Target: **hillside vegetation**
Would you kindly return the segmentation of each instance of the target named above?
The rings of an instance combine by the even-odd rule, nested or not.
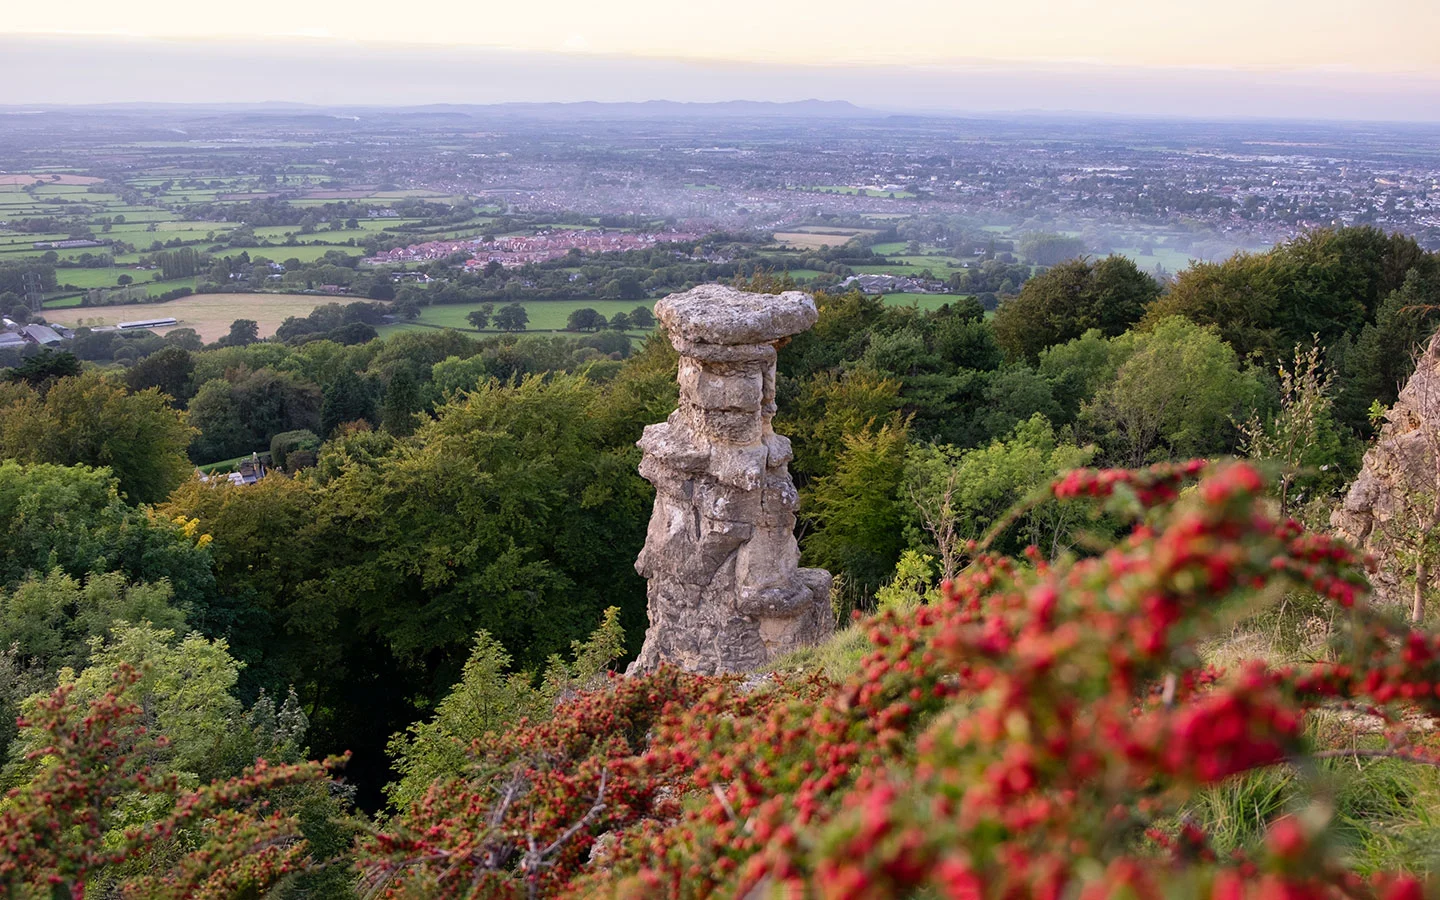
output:
[[[369,339],[369,304],[324,309],[263,342],[242,321],[209,346],[193,334],[115,337],[99,367],[84,346],[27,355],[0,378],[0,699],[0,735],[0,880],[14,896],[242,897],[803,896],[1238,895],[1417,896],[1436,870],[1433,818],[1440,804],[1431,731],[1440,641],[1428,620],[1411,625],[1368,605],[1362,562],[1318,530],[1438,320],[1440,261],[1403,237],[1350,228],[1184,271],[1164,286],[1122,258],[1064,262],[1032,278],[993,314],[966,297],[935,309],[895,306],[859,293],[818,293],[819,323],[779,352],[776,428],[794,440],[804,562],[835,573],[836,640],[748,678],[613,677],[644,633],[644,585],[633,569],[652,503],[633,441],[675,407],[675,353],[665,340],[620,334],[471,336],[441,328]],[[270,473],[249,485],[192,476],[194,464],[269,459]],[[751,289],[786,286],[761,275]]]

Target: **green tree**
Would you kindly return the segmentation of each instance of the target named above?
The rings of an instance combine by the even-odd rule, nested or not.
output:
[[[813,527],[805,533],[802,547],[808,560],[838,576],[851,604],[858,605],[866,601],[892,573],[904,544],[902,513],[899,497],[907,437],[906,427],[887,424],[846,435],[833,472],[815,480],[805,499],[806,516]]]
[[[624,655],[625,642],[617,608],[607,609],[601,626],[586,640],[573,642],[569,664],[556,655],[548,659],[544,677],[537,688],[533,673],[511,670],[512,657],[490,634],[480,631],[458,681],[438,704],[431,719],[416,723],[392,738],[388,749],[400,777],[388,785],[385,792],[392,807],[402,811],[421,798],[434,782],[463,777],[471,763],[471,743],[507,729],[523,718],[536,721],[545,719],[564,695],[578,689],[593,688],[609,666]]]
[[[871,367],[861,365],[835,374],[824,370],[803,382],[789,417],[782,421],[779,429],[793,436],[795,457],[794,471],[802,480],[833,471],[849,436],[861,433],[875,423],[898,424],[900,420],[900,381],[885,377]]]
[[[1292,348],[1318,334],[1323,345],[1330,346],[1343,335],[1356,335],[1367,321],[1373,320],[1383,298],[1402,287],[1411,270],[1427,281],[1435,276],[1440,262],[1410,238],[1399,234],[1387,235],[1371,226],[1316,230],[1261,254],[1239,253],[1222,263],[1197,263],[1180,273],[1171,289],[1147,311],[1147,319],[1153,322],[1180,314],[1197,323],[1214,326],[1243,358],[1255,350],[1272,362],[1287,356]]]
[[[248,431],[241,420],[238,405],[234,398],[229,382],[221,377],[203,383],[189,403],[188,415],[190,423],[197,427],[198,433],[191,448],[191,455],[204,463],[217,461],[242,454],[248,442]]]
[[[630,322],[635,329],[640,330],[648,330],[654,327],[655,323],[655,318],[652,312],[648,307],[642,306],[637,306],[629,315]]]
[[[91,574],[81,581],[56,568],[43,577],[31,577],[10,591],[0,593],[0,646],[13,648],[24,665],[52,676],[62,668],[82,669],[90,656],[92,640],[109,638],[113,629],[122,623],[149,624],[178,631],[186,626],[184,613],[172,604],[173,591],[167,581],[156,584],[130,584],[122,573]]]
[[[525,308],[520,303],[512,303],[498,309],[494,315],[494,326],[501,331],[512,332],[525,331],[528,325],[529,318]]]
[[[1289,518],[1297,482],[1306,475],[1304,468],[1316,469],[1337,462],[1339,443],[1330,414],[1333,404],[1329,394],[1333,378],[1323,367],[1320,348],[1317,341],[1307,349],[1297,345],[1292,366],[1277,366],[1280,389],[1280,408],[1267,416],[1253,410],[1248,419],[1239,425],[1241,450],[1252,458],[1271,461],[1280,467],[1276,481],[1281,519]]]
[[[208,462],[235,457],[266,448],[275,434],[304,429],[318,432],[322,422],[322,395],[317,386],[290,373],[263,368],[255,371],[238,370],[230,372],[230,380],[216,379],[204,383],[189,406],[190,420],[199,430],[192,452],[197,461]]]
[[[630,564],[642,541],[647,493],[627,457],[608,454],[597,439],[604,422],[590,412],[600,392],[581,378],[560,375],[551,379],[527,378],[515,387],[490,382],[443,405],[387,465],[355,464],[342,467],[326,488],[318,518],[325,528],[338,529],[327,573],[314,587],[329,603],[353,609],[356,624],[380,637],[402,658],[417,658],[442,649],[452,654],[483,627],[529,664],[577,636],[573,626],[602,610],[601,597],[634,596],[640,584]],[[550,609],[542,618],[531,614],[538,603]]]
[[[121,747],[111,766],[126,767],[131,756],[147,767],[147,777],[160,784],[174,778],[170,792],[133,792],[114,797],[101,820],[107,833],[94,836],[115,847],[127,830],[148,825],[170,815],[176,791],[239,775],[261,757],[272,764],[303,760],[307,718],[292,694],[279,708],[263,693],[248,711],[232,694],[241,667],[228,653],[225,641],[209,641],[196,633],[181,638],[173,631],[144,624],[116,624],[108,637],[91,639],[89,662],[78,672],[64,670],[58,680],[73,701],[93,709],[113,698],[139,711],[144,731],[161,738],[142,749]],[[3,777],[9,785],[21,786],[43,780],[48,762],[37,751],[54,739],[42,725],[47,716],[35,714],[51,695],[42,692],[26,700],[22,707],[32,723],[22,728],[12,742]],[[176,855],[193,845],[195,835],[164,835],[144,852],[147,864],[93,873],[91,886],[97,889],[138,872],[165,871]],[[312,790],[277,792],[265,797],[266,803],[293,815],[304,808],[311,821],[301,825],[302,831],[318,831],[316,819],[332,819],[342,811],[322,785]]]
[[[0,532],[7,536],[0,544],[0,587],[11,588],[34,574],[50,572],[57,568],[77,580],[97,571],[119,571],[129,582],[168,583],[174,592],[175,603],[197,627],[209,627],[209,600],[215,586],[208,549],[191,523],[152,517],[120,500],[117,482],[108,470],[82,466],[28,465],[0,460]]]
[[[177,898],[216,888],[228,895],[236,891],[266,893],[284,871],[316,862],[301,841],[321,831],[297,819],[333,821],[341,806],[330,800],[328,814],[314,808],[327,802],[324,764],[256,766],[207,790],[191,773],[173,771],[177,741],[155,729],[155,707],[133,702],[142,675],[130,664],[118,665],[102,691],[81,702],[79,684],[67,683],[26,703],[27,726],[21,738],[31,750],[10,772],[19,782],[0,811],[0,826],[9,838],[0,853],[8,897],[114,895]],[[287,885],[314,897],[312,878]],[[283,759],[286,747],[269,746],[263,756]],[[230,731],[250,730],[248,722]],[[203,748],[219,757],[213,745]]]
[[[485,330],[489,325],[494,309],[494,303],[485,303],[478,308],[468,313],[466,317],[467,321],[477,330]]]
[[[375,393],[370,383],[352,371],[347,369],[334,378],[324,389],[321,410],[320,434],[328,437],[342,424],[360,421],[374,422],[378,419],[375,409]]]
[[[661,403],[674,403],[674,368],[663,373],[664,386],[627,382],[624,398],[576,376],[529,377],[517,384],[485,382],[445,403],[407,439],[382,431],[336,430],[305,477],[266,479],[253,486],[187,484],[164,514],[196,518],[211,542],[223,602],[237,617],[227,634],[254,684],[273,690],[292,682],[314,717],[314,739],[323,751],[355,750],[354,780],[377,787],[385,770],[384,745],[392,733],[414,719],[416,699],[436,701],[459,674],[477,630],[486,630],[524,667],[539,669],[549,654],[562,650],[609,606],[618,605],[629,633],[644,632],[644,590],[632,564],[641,547],[652,496],[636,471],[635,436]]]
[[[606,327],[607,323],[605,317],[592,308],[587,308],[572,310],[567,319],[566,330],[575,331],[596,331]]]
[[[300,467],[299,459],[307,456],[312,464],[321,444],[319,437],[312,431],[304,429],[276,434],[271,440],[270,449],[272,461],[276,467],[293,471]],[[291,459],[291,454],[296,454],[296,459]]]
[[[1019,251],[1022,257],[1039,266],[1054,266],[1075,258],[1086,252],[1085,242],[1081,239],[1059,234],[1039,232],[1030,232],[1023,236],[1019,244]]]
[[[882,613],[893,611],[900,612],[912,609],[921,605],[938,602],[941,596],[936,580],[936,572],[933,566],[936,560],[927,554],[908,549],[902,552],[891,580],[876,591],[876,611]]]
[[[21,382],[43,390],[51,383],[60,378],[78,375],[81,370],[80,360],[73,354],[68,352],[45,349],[38,354],[24,360],[21,365],[5,372],[5,380],[12,383]]]
[[[156,502],[189,476],[192,468],[183,453],[195,432],[185,421],[184,415],[169,406],[164,395],[152,388],[133,393],[100,373],[92,372],[56,380],[40,401],[18,397],[9,400],[0,393],[0,453],[20,461],[109,467],[117,476],[122,491],[135,502]]]
[[[224,641],[208,641],[196,634],[177,641],[173,631],[141,624],[117,626],[111,639],[93,642],[88,666],[73,676],[77,696],[88,701],[110,690],[117,668],[123,663],[143,673],[141,680],[126,691],[126,698],[147,710],[156,730],[170,738],[168,747],[157,750],[159,772],[192,773],[206,779],[217,776],[213,749],[224,742],[233,722],[240,717],[241,706],[230,693],[238,677],[238,666],[229,655]],[[23,729],[11,751],[11,773],[29,768],[22,758],[32,747],[30,735]]]
[[[1113,342],[1093,328],[1078,338],[1042,351],[1040,355],[1038,374],[1050,384],[1052,397],[1061,411],[1055,422],[1069,425],[1079,414],[1083,403],[1092,398],[1099,389],[1113,377],[1120,360]]]
[[[440,398],[448,398],[456,392],[474,390],[478,383],[494,374],[493,359],[484,355],[477,355],[466,358],[450,357],[435,364],[431,371],[431,381]]]
[[[203,342],[196,331],[191,328],[177,328],[167,331],[163,337],[164,342],[168,345],[192,352],[198,351],[203,348]]]
[[[1203,457],[1231,451],[1236,446],[1235,418],[1258,405],[1263,390],[1254,374],[1240,366],[1234,350],[1213,330],[1177,317],[1158,322],[1149,332],[1130,332],[1112,341],[1117,363],[1114,377],[1101,386],[1082,412],[1081,424],[1096,434],[1112,462],[1134,466],[1159,458]]]
[[[259,341],[258,324],[255,320],[243,319],[237,319],[231,325],[228,334],[217,341],[217,345],[223,347],[239,347],[248,345]]]
[[[203,483],[196,480],[181,486],[160,510],[165,520],[195,521],[197,530],[211,538],[205,548],[214,570],[213,603],[228,615],[203,629],[209,636],[227,638],[231,652],[244,666],[240,685],[247,696],[262,688],[278,694],[294,684],[311,703],[320,697],[327,671],[343,671],[341,652],[346,649],[334,633],[334,623],[316,621],[320,610],[312,606],[305,585],[309,579],[322,577],[332,553],[340,549],[317,542],[315,536],[321,489],[308,478],[266,478],[252,485],[238,486],[225,481]]]
[[[125,381],[133,391],[142,391],[153,388],[172,398],[177,406],[182,405],[193,396],[192,378],[195,366],[190,352],[178,346],[167,346],[141,360],[125,372]]]
[[[1140,319],[1148,306],[1160,293],[1159,284],[1124,256],[1111,256],[1098,261],[1076,259],[1060,264],[1027,281],[1018,296],[999,304],[993,323],[997,341],[1011,359],[1035,362],[1043,349],[1080,337],[1089,329],[1097,329],[1108,338],[1119,335]]]
[[[1064,471],[1089,464],[1095,453],[1095,447],[1082,448],[1058,439],[1051,424],[1038,413],[1016,426],[1010,434],[983,447],[965,450],[946,445],[919,445],[910,447],[906,455],[903,492],[909,504],[905,535],[911,546],[936,555],[943,579],[955,578],[967,556],[966,543],[979,540],[1016,505]],[[1057,503],[1047,503],[1026,510],[1021,527],[1004,547],[1011,549],[1034,543],[1052,558],[1068,547],[1069,528],[1076,524]]]
[[[25,664],[20,658],[18,648],[0,646],[0,763],[5,759],[10,745],[19,730],[16,724],[21,714],[22,704],[27,698],[43,689],[52,680],[41,667]]]
[[[409,366],[401,366],[394,371],[386,388],[380,407],[381,426],[396,436],[407,436],[415,430],[415,417],[422,407],[419,384]]]
[[[1339,373],[1335,406],[1337,416],[1354,430],[1361,433],[1368,431],[1367,411],[1374,401],[1388,407],[1394,404],[1401,388],[1414,370],[1415,361],[1427,341],[1440,325],[1440,277],[1425,278],[1418,269],[1411,269],[1400,288],[1386,296],[1377,307],[1374,321],[1365,324],[1351,347],[1336,341],[1330,345],[1332,359],[1337,356]]]

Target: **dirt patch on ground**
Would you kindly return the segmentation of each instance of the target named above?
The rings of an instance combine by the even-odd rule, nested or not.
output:
[[[236,319],[253,319],[258,323],[260,337],[272,336],[281,323],[290,316],[306,316],[317,306],[332,302],[349,302],[350,298],[321,297],[306,295],[217,293],[196,295],[168,302],[99,307],[77,307],[65,309],[47,309],[44,314],[47,321],[72,327],[82,326],[115,325],[124,322],[172,317],[177,320],[176,328],[192,328],[208,343],[227,334]],[[153,329],[162,334],[169,329]]]

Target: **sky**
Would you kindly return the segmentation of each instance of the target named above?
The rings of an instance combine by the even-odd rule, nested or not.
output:
[[[1013,0],[911,0],[893,5],[867,0],[529,0],[430,0],[412,5],[361,0],[248,0],[242,8],[183,0],[68,0],[64,4],[14,3],[0,21],[0,104],[187,100],[411,103],[553,100],[845,99],[888,108],[953,110],[1042,109],[1147,114],[1179,114],[1436,120],[1440,105],[1440,0]]]

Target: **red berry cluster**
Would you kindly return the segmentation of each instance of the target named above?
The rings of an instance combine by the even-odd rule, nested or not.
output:
[[[1124,489],[1149,511],[1128,538],[1103,555],[1049,563],[982,556],[946,590],[943,603],[872,622],[873,651],[857,676],[840,682],[785,684],[759,698],[722,690],[702,704],[671,708],[642,757],[656,778],[690,801],[676,821],[649,821],[621,836],[605,871],[591,871],[569,886],[569,895],[693,897],[759,895],[840,897],[1136,895],[1399,896],[1421,888],[1406,876],[1360,879],[1325,854],[1325,829],[1281,818],[1262,849],[1248,857],[1217,859],[1197,826],[1172,824],[1198,790],[1241,772],[1291,761],[1316,751],[1306,741],[1306,715],[1321,703],[1405,700],[1436,683],[1439,642],[1429,637],[1397,641],[1396,627],[1363,607],[1364,582],[1359,562],[1346,547],[1269,516],[1260,475],[1251,466],[1193,463],[1132,472],[1072,472],[1053,487],[1057,497],[1107,499]],[[1274,584],[1313,590],[1346,610],[1353,647],[1344,659],[1300,673],[1249,664],[1228,675],[1206,666],[1199,647]]]
[[[164,737],[149,734],[139,708],[122,697],[141,678],[140,671],[121,665],[108,693],[82,706],[73,696],[73,685],[64,685],[38,702],[30,720],[19,723],[44,735],[44,744],[28,756],[40,764],[37,774],[27,783],[9,792],[0,804],[0,883],[7,896],[67,896],[80,900],[96,880],[108,882],[106,893],[115,892],[115,873],[142,859],[153,874],[119,885],[118,893],[139,898],[228,897],[261,890],[297,867],[305,857],[305,845],[292,818],[272,809],[266,798],[286,786],[323,780],[328,769],[342,760],[272,767],[261,760],[239,777],[192,790],[183,789],[174,775],[158,776],[145,763],[152,750],[164,744]],[[146,796],[157,797],[169,808],[142,828],[121,825],[122,807]]]
[[[566,703],[552,720],[521,723],[510,731],[475,742],[469,750],[473,770],[467,778],[436,782],[419,801],[377,833],[363,839],[358,850],[363,879],[376,897],[521,897],[553,894],[585,867],[599,834],[622,831],[645,819],[670,819],[679,814],[678,798],[669,785],[652,777],[644,762],[645,749],[666,707],[697,703],[710,687],[703,679],[668,670],[644,679],[615,679],[608,688],[585,693]]]
[[[468,773],[433,785],[423,799],[358,842],[355,861],[370,895],[393,897],[1017,897],[1418,898],[1434,887],[1401,873],[1360,876],[1340,863],[1323,811],[1276,819],[1261,843],[1237,854],[1216,854],[1203,830],[1184,816],[1199,792],[1239,773],[1355,751],[1321,741],[1309,723],[1316,710],[1352,710],[1386,723],[1385,742],[1363,753],[1436,765],[1440,758],[1417,720],[1440,713],[1440,635],[1418,631],[1367,606],[1362,562],[1347,546],[1272,516],[1260,473],[1248,465],[1194,462],[1137,471],[1073,471],[1051,487],[1059,499],[1139,506],[1130,533],[1104,552],[1052,561],[979,554],[934,604],[877,617],[865,624],[872,647],[854,675],[781,677],[759,687],[736,678],[706,679],[667,670],[581,694],[562,703],[546,721],[528,722],[470,745]],[[84,808],[112,803],[116,792],[151,785],[119,761],[141,739],[113,696],[81,721],[62,690],[42,712],[55,739],[53,777],[14,796],[0,814],[0,877],[32,885],[37,871],[82,893],[86,873],[116,858]],[[320,771],[258,769],[240,784],[180,796],[170,832],[208,809],[210,844],[143,889],[163,897],[165,884],[213,886],[171,896],[227,896],[297,862],[293,832],[260,803],[238,808],[235,800]],[[1308,591],[1335,605],[1339,639],[1323,661],[1294,669],[1247,662],[1222,672],[1207,664],[1202,648],[1282,591]]]

